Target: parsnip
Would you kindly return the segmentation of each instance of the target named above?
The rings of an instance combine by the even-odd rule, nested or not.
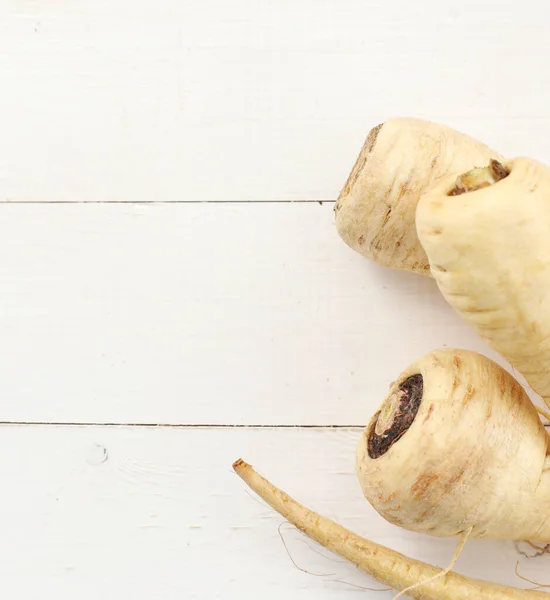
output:
[[[333,552],[349,561],[376,580],[398,591],[403,590],[435,576],[443,570],[426,563],[409,558],[388,548],[361,537],[338,524],[310,510],[297,502],[260,475],[249,465],[242,460],[237,460],[232,467],[247,484],[253,490],[275,510],[309,537]],[[525,590],[466,577],[450,572],[444,576],[434,579],[408,591],[406,595],[421,600],[550,600],[550,595],[539,591]]]
[[[357,472],[365,497],[386,520],[409,530],[440,536],[458,536],[471,528],[470,537],[550,542],[550,471],[548,463],[550,439],[532,402],[516,379],[496,363],[478,353],[462,350],[443,349],[432,352],[410,365],[399,377],[364,431],[357,449]]]
[[[503,168],[510,174],[495,182],[491,181],[490,167],[477,173],[476,177],[486,177],[487,186],[469,186],[469,172],[457,179],[456,174],[446,177],[422,196],[417,208],[416,225],[418,235],[431,264],[431,271],[444,297],[462,318],[470,324],[487,343],[523,375],[531,387],[550,405],[550,273],[550,169],[537,161],[525,158],[503,161]]]
[[[418,240],[415,227],[415,212],[419,198],[436,180],[446,175],[485,165],[491,158],[502,160],[501,156],[481,142],[443,125],[415,118],[392,118],[371,130],[348,178],[338,197],[335,208],[335,222],[338,233],[346,244],[364,256],[384,266],[430,275],[429,264],[424,250]]]

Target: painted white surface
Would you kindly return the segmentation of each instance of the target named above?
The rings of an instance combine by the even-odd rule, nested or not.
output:
[[[362,498],[353,471],[358,429],[281,428],[290,425],[362,425],[368,418],[399,371],[423,353],[442,345],[472,348],[495,357],[447,307],[428,279],[382,270],[353,253],[335,236],[332,205],[370,128],[390,116],[418,116],[442,122],[476,136],[507,155],[528,154],[550,163],[547,71],[549,6],[534,0],[495,4],[468,0],[451,6],[433,1],[300,0],[293,2],[191,0],[75,1],[2,0],[0,10],[0,422],[59,424],[0,426],[1,515],[0,570],[3,591],[12,599],[276,599],[391,598],[393,593],[365,591],[354,586],[379,587],[349,566],[322,556],[287,525],[281,530],[294,561],[317,576],[300,572],[290,561],[277,531],[282,520],[250,498],[230,466],[241,455],[300,500],[361,533],[418,558],[446,565],[454,550],[454,542],[409,534],[382,521]],[[512,543],[469,542],[456,568],[463,573],[523,586],[514,573],[517,554]],[[521,573],[546,581],[549,557],[521,561]]]
[[[334,229],[332,204],[244,203],[240,204],[84,205],[5,205],[0,211],[0,332],[0,396],[2,400],[1,421],[204,424],[365,424],[391,383],[409,363],[430,350],[446,345],[489,351],[445,303],[431,279],[376,268],[342,244]]]
[[[450,4],[433,0],[301,0],[293,2],[198,0],[74,0],[68,3],[39,0],[4,0],[0,5],[0,199],[15,201],[57,201],[327,200],[335,198],[370,127],[392,115],[419,116],[443,122],[479,137],[506,154],[527,153],[548,161],[550,87],[545,80],[550,44],[546,31],[550,6],[538,0],[499,3],[470,0]]]
[[[315,600],[354,597],[392,598],[391,592],[367,593],[352,586],[381,588],[372,580],[308,541],[287,524],[280,529],[295,564],[317,575],[304,574],[293,565],[278,534],[283,520],[249,494],[231,469],[233,459],[244,455],[301,501],[380,542],[443,566],[453,554],[454,542],[401,532],[378,517],[361,495],[353,472],[352,459],[360,430],[193,430],[145,428],[11,426],[2,429],[2,447],[11,449],[0,453],[0,474],[3,483],[2,504],[3,521],[0,542],[0,573],[3,589],[18,598],[95,599],[115,600],[175,598],[221,600],[294,597]],[[546,565],[542,559],[528,560],[518,556],[513,543],[475,542],[469,543],[457,564],[461,571],[481,578],[490,574],[502,582],[517,583],[514,570],[516,558],[521,558],[520,573],[544,577]]]

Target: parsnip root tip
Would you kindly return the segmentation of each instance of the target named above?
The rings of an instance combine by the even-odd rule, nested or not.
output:
[[[245,468],[250,466],[241,458],[239,458],[233,463],[232,467],[237,473],[241,470]]]

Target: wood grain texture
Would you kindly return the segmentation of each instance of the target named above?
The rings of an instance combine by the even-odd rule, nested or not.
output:
[[[134,429],[126,428],[14,426],[0,428],[2,447],[10,450],[0,454],[3,525],[0,540],[0,572],[3,588],[21,599],[35,598],[128,600],[135,599],[238,600],[260,596],[268,600],[290,597],[321,600],[362,597],[391,599],[392,593],[368,593],[352,586],[381,587],[308,541],[271,511],[251,497],[231,469],[232,460],[242,455],[298,499],[342,523],[385,544],[443,566],[452,556],[455,542],[401,532],[378,517],[362,497],[353,470],[353,456],[359,431],[293,431]],[[513,543],[469,542],[456,567],[464,573],[521,585],[513,573],[516,559],[521,558],[520,572],[544,578],[548,567],[542,559],[528,560],[518,556]],[[300,572],[292,563],[279,536],[278,527],[296,564],[316,575]]]
[[[139,0],[124,2],[76,0],[70,3],[5,0],[0,7],[0,201],[91,201],[320,200],[334,199],[343,185],[369,129],[390,116],[418,116],[442,122],[476,136],[507,155],[526,154],[550,162],[548,143],[550,88],[543,84],[550,41],[545,33],[550,7],[536,0],[495,5],[469,0],[457,3],[362,0],[301,0],[294,2]]]
[[[0,331],[0,420],[16,421],[205,424],[364,424],[401,371],[424,353],[445,345],[487,350],[472,331],[454,315],[430,279],[379,269],[347,248],[335,234],[330,204],[246,204],[234,205],[9,205],[0,210]]]
[[[469,0],[451,6],[433,1],[298,0],[294,2],[166,0],[44,2],[37,0],[3,0],[0,13],[0,420],[30,423],[0,427],[3,526],[0,547],[2,587],[13,600],[157,600],[392,599],[392,592],[373,592],[358,588],[380,586],[308,543],[287,524],[280,528],[293,564],[279,536],[280,518],[250,497],[230,466],[240,455],[299,500],[365,535],[410,555],[445,566],[455,550],[454,542],[410,534],[383,522],[362,497],[353,471],[358,429],[327,427],[365,423],[400,370],[425,352],[444,345],[475,349],[495,357],[451,311],[430,280],[380,269],[346,248],[333,230],[332,203],[346,179],[369,129],[390,116],[414,116],[441,122],[477,137],[507,156],[528,155],[550,163],[547,71],[549,6],[536,0],[494,6]],[[463,573],[522,586],[514,571],[517,554],[513,543],[469,542],[456,567]],[[520,559],[521,573],[547,582],[548,559]],[[326,429],[269,428],[278,425],[325,425]],[[32,422],[71,423],[75,426],[36,425]]]

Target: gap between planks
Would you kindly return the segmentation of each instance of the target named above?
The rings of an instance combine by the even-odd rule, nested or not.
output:
[[[0,426],[40,426],[63,427],[121,427],[144,428],[199,429],[297,429],[332,430],[336,429],[343,430],[362,430],[367,425],[349,424],[325,425],[303,424],[282,424],[278,425],[270,424],[210,424],[206,423],[190,424],[150,423],[136,423],[126,422],[122,423],[112,422],[72,422],[50,421],[0,421]],[[544,425],[545,429],[550,429],[550,423]]]
[[[132,200],[76,200],[72,201],[66,200],[47,200],[43,201],[37,200],[0,200],[0,204],[5,205],[53,205],[96,204],[119,205],[117,204],[140,205],[161,204],[165,205],[194,204],[294,204],[318,204],[323,205],[324,203],[333,204],[337,203],[335,199],[311,200],[302,200],[298,199],[290,200],[241,200],[235,199],[233,200]]]
[[[165,428],[196,429],[315,429],[319,430],[324,429],[363,429],[365,425],[350,424],[326,425],[302,424],[282,424],[278,425],[268,424],[210,424],[206,423],[190,424],[150,423],[114,422],[73,422],[51,421],[0,421],[0,426],[7,426],[11,425],[24,426],[36,426],[89,427],[123,427],[146,428]]]

